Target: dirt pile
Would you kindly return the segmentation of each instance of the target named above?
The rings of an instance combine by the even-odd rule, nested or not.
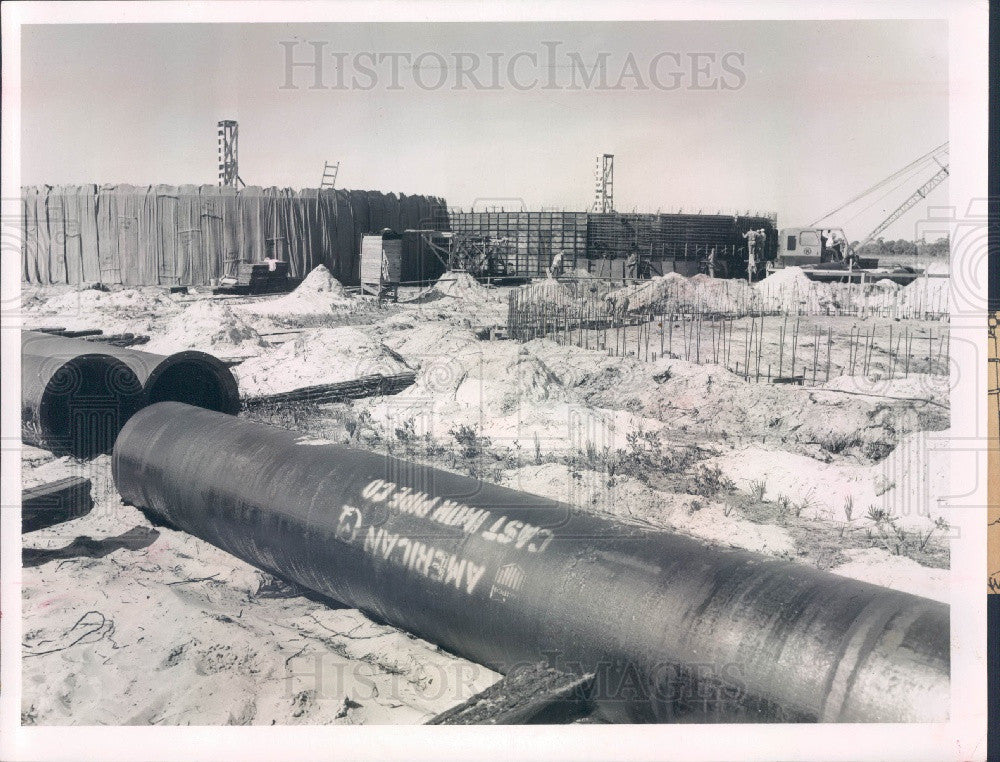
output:
[[[117,333],[149,333],[164,317],[175,314],[182,308],[161,289],[149,288],[142,289],[118,288],[110,290],[59,288],[46,292],[35,289],[27,292],[22,300],[26,327],[57,326],[75,330],[99,328],[108,334]]]
[[[522,299],[534,303],[546,302],[557,304],[566,304],[575,298],[574,292],[554,278],[548,277],[541,280],[537,280],[525,286],[518,290],[518,296]]]
[[[402,309],[411,313],[415,320],[423,321],[446,320],[470,326],[490,327],[506,325],[508,312],[506,299],[494,289],[481,284],[466,272],[445,272],[430,289],[420,295],[401,304]]]
[[[206,299],[190,303],[187,307],[166,321],[161,331],[152,337],[151,341],[141,348],[149,352],[167,354],[188,349],[195,349],[207,352],[221,358],[236,358],[253,356],[261,352],[267,345],[258,333],[245,318],[223,302]]]
[[[374,327],[379,333],[384,344],[404,358],[408,364],[418,368],[428,363],[446,362],[449,358],[464,350],[480,346],[479,338],[469,329],[446,321],[422,322],[413,320],[404,312]]]
[[[557,345],[548,340],[536,340],[523,345],[543,362],[564,387],[572,389],[582,402],[596,407],[627,410],[639,416],[655,419],[675,430],[706,433],[734,441],[754,439],[812,454],[819,450],[831,454],[849,454],[867,461],[879,460],[897,444],[900,432],[947,427],[947,407],[901,400],[862,397],[823,390],[746,382],[721,366],[697,364],[666,358],[648,364],[631,358],[609,358],[601,352]]]
[[[309,315],[323,315],[334,311],[350,309],[357,302],[345,290],[341,283],[334,277],[325,266],[319,265],[290,293],[276,299],[240,305],[237,309],[254,314],[275,317],[289,317]]]
[[[374,374],[393,375],[410,370],[401,358],[363,330],[349,326],[328,329],[317,329],[304,332],[294,340],[245,361],[236,370],[242,395],[250,397],[278,393],[315,385],[347,381]]]
[[[574,390],[568,389],[537,355],[512,342],[477,342],[454,352],[427,359],[421,365],[414,385],[392,398],[365,403],[373,422],[391,432],[402,423],[410,421],[417,435],[427,434],[442,444],[454,443],[454,431],[465,427],[490,440],[490,446],[497,449],[510,448],[526,453],[578,453],[592,450],[596,452],[626,450],[633,446],[629,437],[637,431],[656,431],[664,427],[661,422],[636,415],[627,410],[602,409],[585,403]]]
[[[469,302],[498,302],[500,298],[493,289],[484,286],[468,273],[464,272],[446,272],[440,276],[430,291],[431,295],[449,297]]]
[[[844,462],[828,462],[755,444],[711,461],[741,489],[750,493],[756,485],[765,485],[764,498],[771,500],[787,499],[803,517],[865,525],[870,509],[883,510],[905,529],[926,532],[934,526],[936,520],[946,516],[947,508],[944,501],[950,493],[947,448],[949,439],[947,431],[907,433],[884,461],[870,465]]]
[[[743,548],[770,555],[784,556],[794,554],[795,544],[789,534],[779,527],[756,524],[734,516],[730,516],[722,505],[694,495],[665,492],[653,489],[628,476],[609,477],[603,473],[585,469],[574,469],[562,464],[549,463],[542,465],[530,465],[506,472],[502,485],[571,504],[591,513],[609,514],[618,518],[641,522],[657,528],[679,531],[710,543]]]
[[[948,569],[928,568],[905,556],[894,555],[881,548],[869,548],[865,549],[846,549],[842,551],[849,561],[830,569],[832,573],[940,601],[947,604],[951,603],[951,575]]]
[[[787,267],[777,271],[752,286],[758,295],[760,308],[767,311],[799,312],[815,313],[838,307],[837,303],[828,285],[810,280],[801,267]]]
[[[628,311],[680,312],[702,312],[744,313],[754,308],[756,295],[746,282],[736,279],[716,279],[703,274],[690,278],[671,272],[642,282],[617,289],[609,293],[606,299],[620,309],[627,302]]]
[[[929,312],[940,313],[949,311],[949,299],[951,279],[943,277],[922,277],[916,279],[901,290],[904,305],[913,313]]]

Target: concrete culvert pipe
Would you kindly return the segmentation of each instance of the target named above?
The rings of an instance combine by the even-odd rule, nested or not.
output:
[[[25,334],[22,338],[21,376],[22,388],[22,441],[56,452],[86,458],[111,451],[118,432],[128,419],[145,404],[145,396],[136,374],[121,360],[96,350],[93,346],[85,347],[90,351],[82,353],[74,346],[67,346],[66,341],[43,334]]]
[[[569,505],[394,458],[340,446],[308,444],[300,434],[167,401],[143,409],[122,430],[114,448],[113,477],[123,500],[244,560],[410,632],[456,654],[505,673],[521,665],[543,662],[566,672],[595,675],[592,697],[607,720],[626,721],[933,722],[947,719],[949,702],[949,608],[941,603],[742,550],[709,546],[692,538],[578,511]]]
[[[27,337],[47,337],[64,342],[67,353],[74,348],[78,353],[97,352],[115,357],[125,363],[134,372],[143,388],[148,403],[176,401],[227,414],[236,414],[240,408],[238,384],[230,369],[218,359],[206,353],[194,350],[184,351],[166,356],[71,338],[63,338],[35,332],[24,332]]]

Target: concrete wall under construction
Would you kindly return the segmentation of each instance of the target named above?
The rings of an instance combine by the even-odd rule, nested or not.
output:
[[[581,268],[600,276],[618,278],[625,276],[622,264],[611,264],[635,251],[651,264],[652,274],[675,270],[691,275],[691,268],[679,263],[691,263],[697,273],[697,261],[707,256],[710,249],[715,247],[718,257],[740,262],[745,269],[746,243],[743,234],[752,229],[764,229],[766,240],[764,248],[765,258],[774,258],[777,246],[776,219],[768,216],[739,216],[719,214],[669,214],[514,211],[467,212],[451,210],[449,214],[451,229],[457,235],[505,240],[503,274],[521,276],[545,275],[554,257],[562,250],[564,269]],[[745,274],[745,270],[729,273],[733,275]]]
[[[205,185],[168,186],[87,185],[23,187],[23,235],[22,278],[26,283],[71,284],[98,282],[131,286],[158,285],[207,285],[211,280],[235,273],[235,263],[259,261],[270,255],[289,262],[291,276],[301,276],[322,263],[344,284],[357,285],[361,236],[385,229],[448,228],[444,199],[369,191],[264,188],[248,187],[241,190]]]

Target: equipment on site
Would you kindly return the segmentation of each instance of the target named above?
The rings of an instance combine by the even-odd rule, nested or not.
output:
[[[394,301],[398,298],[398,288],[401,281],[402,253],[403,242],[402,236],[388,229],[377,235],[366,235],[362,237],[360,264],[360,277],[362,292],[377,296],[381,299],[390,298]]]
[[[220,187],[229,187],[236,188],[241,186],[245,187],[245,183],[239,175],[238,162],[238,123],[234,120],[220,120],[217,125],[218,151],[218,183]]]
[[[252,262],[232,261],[230,265],[232,274],[220,279],[217,287],[213,288],[213,294],[252,295],[282,293],[290,291],[300,280],[289,278],[289,265],[287,261],[267,257],[263,262]]]
[[[595,167],[595,195],[591,211],[595,213],[614,213],[614,155],[605,153],[596,158]]]
[[[790,266],[802,267],[810,278],[816,280],[884,278],[905,284],[919,276],[919,272],[910,267],[879,268],[877,258],[861,258],[856,251],[874,239],[922,200],[949,176],[949,165],[941,160],[948,153],[949,145],[947,141],[860,193],[805,227],[784,228],[779,233],[777,258],[773,264],[774,269]],[[831,227],[820,223],[865,198],[881,191],[886,192],[862,210],[869,208],[890,193],[911,181],[914,174],[936,165],[938,170],[874,227],[858,244],[851,244],[841,227]]]
[[[230,414],[238,413],[240,402],[237,381],[228,367],[216,358],[203,352],[188,350],[165,356],[109,344],[96,345],[84,339],[33,331],[22,331],[22,437],[25,442],[59,453],[87,457],[110,451],[119,430],[130,417],[145,404],[168,400],[179,401]]]
[[[113,347],[99,347],[79,339],[69,339],[42,333],[23,332],[21,360],[21,429],[23,441],[61,455],[67,454],[86,459],[110,451],[117,435],[126,420],[145,404],[145,394],[136,373],[112,351]]]
[[[331,190],[335,189],[337,176],[338,175],[340,162],[333,164],[324,161],[324,168],[319,190]]]
[[[616,721],[724,721],[937,722],[947,720],[950,694],[949,608],[944,604],[744,550],[709,546],[693,538],[579,511],[570,505],[385,455],[314,441],[302,434],[167,401],[141,410],[123,428],[114,447],[112,475],[123,500],[252,564],[421,637],[453,653],[506,674],[521,665],[543,663],[563,672],[594,676],[588,692],[604,718]]]

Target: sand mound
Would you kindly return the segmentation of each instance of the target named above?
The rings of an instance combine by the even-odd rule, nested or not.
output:
[[[949,296],[951,279],[942,277],[919,277],[902,289],[903,298],[909,309],[915,312],[947,312],[949,308]]]
[[[869,548],[865,549],[846,549],[842,552],[851,560],[843,564],[830,569],[832,573],[947,603],[951,602],[950,584],[951,580],[950,570],[925,567],[908,557],[891,554],[880,548]]]
[[[142,349],[150,352],[167,354],[188,349],[196,349],[225,358],[246,357],[258,354],[266,345],[255,329],[240,315],[227,305],[221,302],[206,299],[192,303],[182,311],[167,321],[161,334],[153,337]]]
[[[899,432],[945,428],[949,416],[946,407],[878,397],[869,398],[830,391],[747,382],[721,366],[664,358],[650,364],[631,358],[610,358],[603,353],[536,339],[523,346],[538,357],[563,386],[588,405],[613,410],[626,410],[682,430],[736,439],[744,438],[778,444],[809,454],[821,452],[852,455],[869,462],[883,457],[899,441]],[[896,380],[891,390],[908,391],[906,383],[927,387],[922,394],[885,395],[929,397],[944,390],[930,382]]]
[[[505,325],[507,321],[507,300],[494,289],[482,285],[466,272],[445,272],[430,289],[420,295],[401,304],[402,309],[410,311],[416,319],[423,321],[447,320],[484,327]]]
[[[823,461],[786,451],[753,445],[732,454],[716,458],[712,462],[741,489],[752,492],[753,485],[763,480],[766,486],[765,499],[774,500],[786,498],[795,506],[801,506],[801,516],[836,521],[854,521],[863,524],[870,508],[882,509],[898,520],[900,527],[925,531],[934,526],[934,520],[947,514],[946,498],[950,494],[947,445],[948,431],[917,432],[904,436],[884,461],[871,465]]]
[[[652,310],[660,312],[679,311],[741,313],[753,308],[756,295],[746,282],[738,279],[717,279],[701,273],[690,278],[672,272],[612,291],[606,298],[620,309],[627,302],[629,311],[639,311]]]
[[[350,308],[355,302],[342,285],[329,271],[325,266],[320,265],[313,269],[294,291],[281,297],[271,300],[240,305],[238,309],[255,314],[276,317],[287,316],[320,315],[339,310]]]
[[[416,387],[430,394],[444,397],[484,415],[504,415],[544,401],[565,399],[565,395],[558,381],[540,360],[517,345],[508,342],[492,344],[479,343],[464,348],[447,357],[441,356],[437,362],[424,364],[418,374]]]
[[[399,357],[365,332],[354,327],[343,327],[306,331],[294,340],[246,361],[237,368],[241,394],[245,396],[256,396],[278,393],[315,385],[342,382],[376,374],[391,375],[403,372],[409,369]]]
[[[518,297],[534,302],[548,302],[564,304],[574,297],[573,291],[552,277],[536,281],[518,290]]]
[[[106,333],[148,333],[152,328],[155,320],[177,313],[180,307],[160,289],[118,289],[106,292],[94,289],[57,288],[54,293],[36,290],[28,293],[22,301],[26,327],[58,326],[73,330],[100,328]]]
[[[830,288],[825,284],[811,281],[801,267],[786,267],[775,272],[753,286],[760,300],[760,306],[763,310],[794,312],[801,311],[813,313],[838,307]]]
[[[607,514],[685,533],[711,543],[737,547],[773,555],[786,555],[794,553],[795,547],[791,537],[783,528],[756,524],[727,514],[723,506],[694,495],[665,492],[653,489],[628,476],[617,476],[610,480],[605,473],[584,469],[575,469],[563,464],[527,465],[508,472],[501,483],[505,486],[569,503],[589,512]]]
[[[430,291],[436,295],[451,297],[467,301],[477,302],[498,301],[500,298],[493,289],[489,289],[481,284],[467,272],[446,272],[440,276]]]
[[[897,291],[902,287],[898,283],[887,278],[883,278],[872,284],[875,288],[883,289],[889,291]]]
[[[384,322],[379,327],[383,329],[382,340],[386,345],[404,358],[414,368],[429,362],[438,362],[445,361],[462,351],[479,345],[480,341],[471,330],[442,321],[426,323],[410,320],[404,313]]]

